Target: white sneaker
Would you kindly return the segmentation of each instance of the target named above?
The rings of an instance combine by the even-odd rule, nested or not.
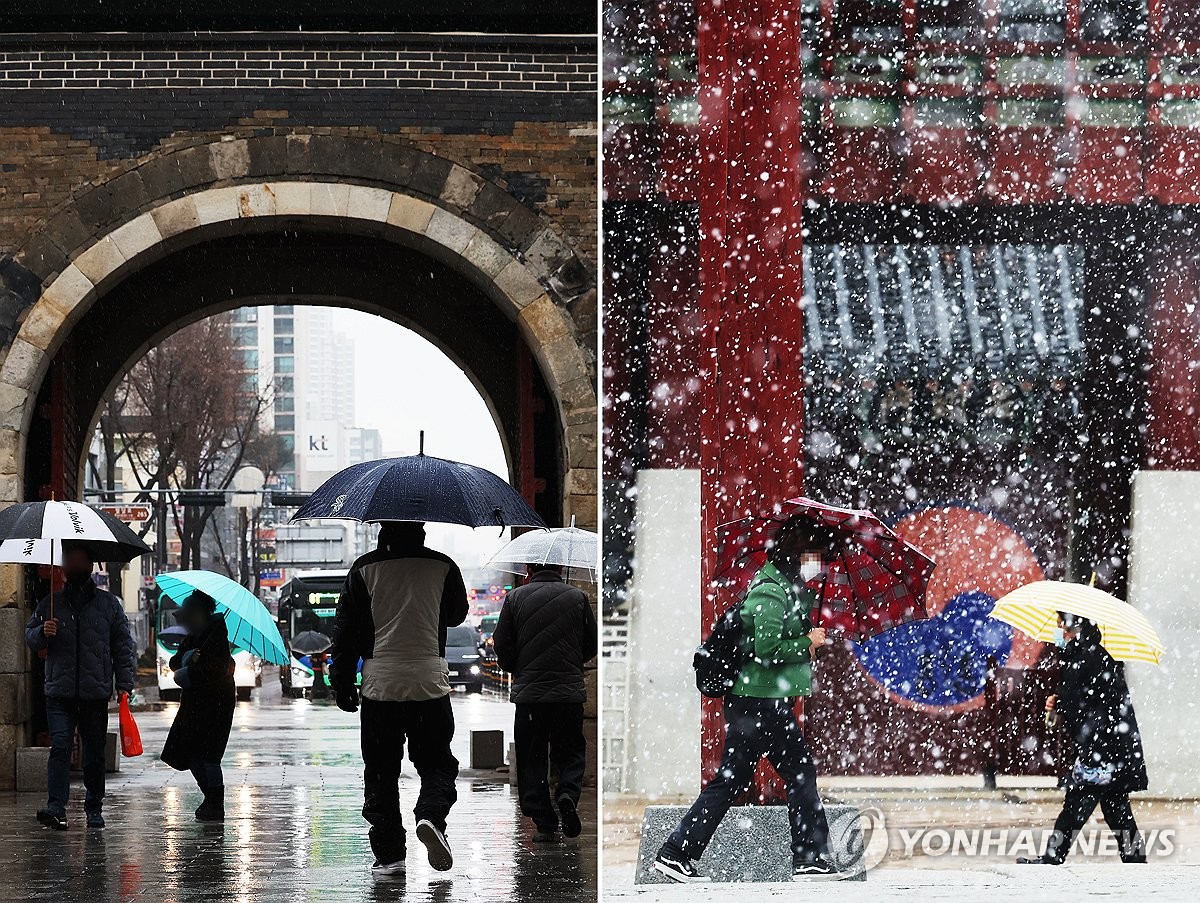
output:
[[[416,825],[416,833],[418,838],[427,849],[429,863],[436,871],[449,871],[453,865],[453,856],[450,846],[443,833],[429,821],[423,819]]]
[[[379,862],[377,859],[371,867],[371,871],[373,875],[382,876],[396,876],[405,874],[405,864],[404,860],[399,860],[395,862],[386,864]]]

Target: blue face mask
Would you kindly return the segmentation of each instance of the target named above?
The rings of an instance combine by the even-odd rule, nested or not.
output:
[[[1067,643],[1067,639],[1062,628],[1057,626],[1054,630],[1053,639],[1054,644],[1059,648],[1064,648]]]

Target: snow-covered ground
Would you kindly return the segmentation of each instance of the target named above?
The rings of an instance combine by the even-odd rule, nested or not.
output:
[[[1057,867],[1002,865],[979,865],[956,869],[884,868],[873,871],[866,882],[819,882],[819,886],[799,887],[795,884],[755,884],[750,894],[746,885],[728,884],[681,886],[644,885],[637,887],[607,879],[610,873],[606,868],[602,894],[605,901],[627,900],[642,903],[674,903],[678,901],[703,901],[707,903],[745,903],[749,900],[789,900],[818,895],[823,902],[871,900],[972,901],[1019,901],[1023,903],[1056,903],[1088,897],[1117,900],[1152,900],[1156,903],[1194,903],[1200,891],[1200,867],[1183,865],[1159,866],[1124,866],[1117,864],[1087,862]]]
[[[1167,832],[1170,841],[1148,865],[1123,865],[1112,852],[1072,856],[1064,867],[1016,866],[1011,855],[996,849],[996,838],[1006,835],[1008,843],[1050,827],[1062,801],[1061,792],[1039,780],[1010,782],[997,791],[986,791],[949,780],[927,781],[916,787],[897,781],[827,780],[822,787],[826,799],[877,809],[885,821],[889,845],[881,863],[869,872],[867,882],[820,882],[822,900],[902,899],[928,901],[953,900],[1014,900],[1031,903],[1090,895],[1112,899],[1144,899],[1162,903],[1200,899],[1200,800],[1172,800],[1135,797],[1135,812],[1142,832]],[[607,796],[604,804],[603,899],[670,903],[685,900],[745,903],[748,887],[737,884],[693,886],[632,885],[641,817],[648,800],[625,796]],[[952,853],[941,852],[941,832],[953,837],[989,836],[993,843],[986,853],[960,846]],[[753,899],[797,899],[798,889],[795,884],[754,884]],[[1112,836],[1096,818],[1085,828],[1101,845]],[[940,832],[932,845],[920,840],[931,832]],[[688,803],[690,800],[657,800],[655,804]]]

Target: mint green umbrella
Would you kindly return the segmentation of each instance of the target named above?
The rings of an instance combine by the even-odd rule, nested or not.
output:
[[[155,579],[162,592],[181,606],[193,591],[198,590],[211,596],[216,601],[216,611],[224,616],[231,643],[272,664],[285,665],[290,661],[283,639],[269,611],[257,597],[244,587],[225,576],[207,571],[193,570],[158,574]]]

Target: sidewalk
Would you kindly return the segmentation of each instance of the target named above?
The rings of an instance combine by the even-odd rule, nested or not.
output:
[[[1175,850],[1170,855],[1145,866],[1124,866],[1115,855],[1074,856],[1064,867],[1017,867],[1009,856],[958,851],[948,855],[926,855],[918,843],[906,854],[903,839],[929,829],[991,831],[1050,828],[1062,802],[1061,792],[1038,780],[1002,782],[1000,790],[986,791],[957,779],[922,782],[920,787],[904,789],[903,780],[841,779],[822,783],[824,799],[878,809],[886,822],[888,852],[864,883],[821,882],[819,894],[827,900],[900,899],[927,901],[981,899],[1038,903],[1093,894],[1122,899],[1154,897],[1155,903],[1196,900],[1200,893],[1200,800],[1134,799],[1135,811],[1142,831],[1173,830]],[[609,795],[605,799],[603,886],[606,900],[637,900],[652,903],[686,900],[743,903],[750,888],[740,883],[692,887],[632,884],[643,809],[652,802],[638,797]],[[796,899],[797,886],[754,883],[752,890],[754,899]],[[656,799],[653,804],[690,804],[690,799]],[[1094,821],[1088,827],[1103,832],[1103,823]]]
[[[223,826],[202,825],[191,814],[201,800],[189,774],[176,772],[156,760],[175,708],[137,714],[147,755],[122,762],[122,773],[109,776],[105,830],[88,832],[83,825],[81,783],[73,784],[69,831],[56,833],[37,825],[32,813],[45,802],[42,794],[0,793],[0,899],[98,903],[131,900],[168,901],[252,900],[259,902],[397,900],[447,903],[497,901],[540,903],[595,903],[596,831],[594,798],[583,805],[584,831],[579,839],[548,847],[529,842],[530,828],[519,817],[506,773],[463,771],[458,784],[459,800],[450,817],[448,835],[457,860],[451,872],[432,871],[410,830],[407,879],[373,879],[362,805],[357,719],[324,702],[282,701],[275,697],[239,704],[225,764],[227,820]],[[469,762],[470,729],[511,727],[511,708],[497,699],[455,694],[455,756]],[[406,825],[411,829],[417,781],[407,761],[400,790]]]

